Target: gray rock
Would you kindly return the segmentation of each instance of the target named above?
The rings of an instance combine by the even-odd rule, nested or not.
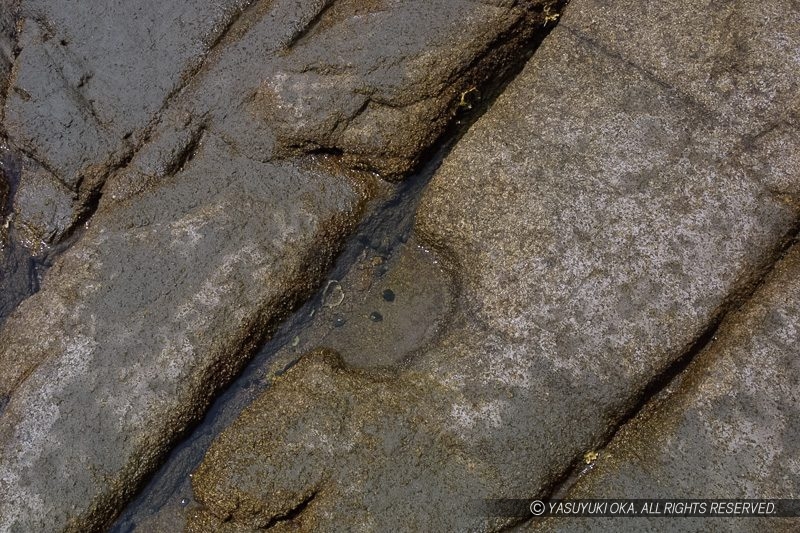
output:
[[[622,61],[630,63],[657,81],[675,89],[694,103],[696,113],[714,116],[718,121],[739,134],[756,136],[785,120],[789,114],[797,115],[800,59],[797,52],[800,46],[800,11],[795,0],[739,0],[732,2],[712,2],[701,0],[650,3],[633,0],[599,0],[587,9],[573,9],[566,25],[583,39],[590,40]],[[651,33],[655,27],[664,34],[655,39]]]
[[[21,159],[0,140],[0,325],[15,307],[35,290],[37,285],[36,274],[36,268],[30,250],[23,245],[12,224],[13,214],[12,209],[15,191],[18,186],[21,169]]]
[[[227,140],[248,153],[262,160],[321,152],[337,155],[347,167],[381,172],[386,177],[399,177],[417,163],[419,156],[441,133],[462,104],[462,93],[474,91],[530,38],[540,15],[529,7],[458,0],[427,4],[308,1],[255,2],[244,9],[245,0],[229,0],[208,10],[204,2],[176,5],[160,2],[100,6],[83,1],[78,8],[58,2],[23,1],[20,12],[19,55],[15,58],[4,123],[11,141],[79,195],[75,208],[84,210],[112,174],[132,156],[135,164],[127,172],[137,191],[188,146],[206,121],[215,121],[219,130],[224,122]],[[164,117],[159,113],[172,101],[171,110]],[[157,138],[142,149],[142,139]]]
[[[800,492],[800,398],[797,387],[800,373],[800,248],[796,247],[780,262],[752,299],[723,322],[712,345],[697,357],[671,395],[652,405],[620,431],[608,447],[600,451],[598,461],[566,496],[573,498],[792,498]],[[540,529],[555,531],[797,531],[800,519],[698,518],[576,519],[551,519]]]
[[[37,286],[36,273],[36,266],[28,250],[13,239],[9,239],[0,246],[0,325],[18,304],[36,290]]]
[[[528,34],[541,14],[508,3],[370,4],[347,2],[326,9],[328,2],[281,1],[252,3],[219,37],[208,56],[161,113],[158,106],[180,86],[178,72],[203,52],[194,32],[177,32],[172,24],[195,21],[199,4],[186,6],[185,18],[173,16],[173,3],[130,4],[95,19],[93,3],[82,11],[47,3],[46,18],[26,10],[12,96],[6,104],[6,122],[13,141],[78,194],[79,204],[104,181],[99,207],[79,241],[48,271],[42,290],[19,306],[0,330],[0,397],[9,397],[0,417],[0,530],[91,530],[103,528],[189,425],[198,420],[213,394],[231,379],[279,320],[314,288],[369,199],[388,187],[375,186],[375,176],[358,169],[397,157],[384,171],[389,175],[411,166],[459,106],[461,88],[492,76],[491,68]],[[362,140],[340,143],[354,117],[345,119],[340,130],[318,139],[331,109],[316,107],[317,98],[346,109],[365,98],[384,97],[393,121],[373,119],[383,125],[362,153]],[[351,53],[353,76],[323,75],[309,102],[261,98],[276,91],[270,83],[300,81],[327,48],[332,61]],[[148,85],[145,67],[152,59],[126,40],[142,38],[149,47],[152,28],[164,28],[167,77]],[[106,21],[133,34],[105,30],[98,44],[116,51],[104,56],[87,37]],[[408,39],[385,64],[380,54],[391,53],[398,34]],[[360,37],[352,35],[354,20],[369,20]],[[376,50],[359,57],[350,42]],[[144,82],[147,87],[118,87],[126,79]],[[132,149],[146,129],[147,143]],[[62,221],[60,204],[50,220]],[[286,160],[309,151],[310,158]],[[158,122],[147,129],[148,113]]]
[[[45,247],[59,242],[67,231],[72,228],[82,210],[76,204],[76,194],[65,186],[54,176],[31,159],[21,157],[19,182],[13,198],[13,222],[21,242],[35,254]]]
[[[0,530],[89,530],[103,527],[146,474],[152,471],[175,438],[200,417],[211,396],[235,374],[274,323],[313,288],[358,211],[364,196],[357,186],[319,171],[257,162],[233,153],[219,138],[209,135],[191,165],[163,185],[97,214],[82,239],[58,260],[46,277],[42,290],[21,304],[0,330],[0,355],[5,371],[0,382],[0,395],[11,396],[0,421]]]
[[[7,0],[0,11],[0,121],[4,115],[2,109],[8,87],[8,82],[15,53],[16,37],[17,30],[16,25],[19,8],[19,2],[16,0]],[[0,125],[0,131],[4,130]]]
[[[8,84],[14,55],[14,48],[16,44],[16,22],[18,11],[18,2],[6,1],[0,11],[0,224],[2,228],[0,232],[0,245],[5,243],[7,235],[7,217],[10,212],[9,200],[11,185],[7,175],[7,144],[4,137],[3,116],[3,106],[8,88]],[[6,263],[0,261],[0,266]]]
[[[753,143],[753,130],[731,120],[726,108],[713,109],[688,96],[678,75],[668,83],[610,49],[615,35],[597,31],[590,39],[574,29],[573,16],[582,20],[612,4],[572,1],[564,18],[519,76],[457,145],[432,181],[419,209],[416,230],[423,242],[437,250],[456,282],[458,302],[447,331],[400,368],[384,371],[349,369],[333,354],[315,352],[285,374],[215,442],[193,479],[195,494],[204,507],[189,513],[189,530],[247,531],[272,525],[310,529],[371,529],[483,530],[504,525],[475,513],[475,497],[532,497],[545,493],[574,462],[603,442],[636,403],[650,381],[668,369],[736,299],[753,285],[797,229],[798,160],[785,145],[795,133],[787,127],[774,143]],[[797,74],[792,48],[769,64],[773,76],[788,93],[758,92],[754,97],[778,125],[793,120],[797,92],[790,92]],[[661,49],[670,30],[652,23],[625,44],[633,49]],[[710,62],[721,72],[734,68],[737,59],[721,55]],[[664,10],[686,9],[682,2],[666,2]],[[760,20],[757,35],[770,31],[768,21]],[[270,414],[278,405],[286,416],[277,418]],[[754,54],[764,52],[754,40]],[[627,23],[644,26],[648,19]]]
[[[421,151],[440,135],[461,102],[460,94],[478,86],[507,59],[507,55],[531,38],[535,25],[531,23],[532,11],[539,2],[522,3],[510,2],[474,2],[470,0],[435,0],[428,2],[381,2],[367,3],[357,0],[331,2],[316,24],[292,37],[276,66],[276,74],[254,93],[252,104],[255,114],[265,109],[275,119],[281,151],[312,150],[341,151],[350,165],[378,171],[385,175],[400,175],[416,164]]]
[[[287,158],[309,153],[332,154],[345,169],[377,171],[384,178],[398,178],[415,166],[421,153],[438,137],[462,105],[462,94],[497,76],[512,52],[526,45],[541,16],[529,6],[446,0],[423,3],[338,1],[295,2],[287,0],[272,3],[269,8],[257,5],[244,13],[206,61],[206,74],[188,85],[172,112],[162,121],[170,125],[157,134],[161,139],[133,160],[146,177],[165,165],[160,162],[187,142],[181,137],[188,117],[217,121],[228,142],[260,159]],[[133,184],[142,179],[140,175],[129,178]]]
[[[146,129],[171,95],[183,86],[186,78],[199,67],[204,55],[242,6],[245,0],[228,0],[212,4],[197,1],[174,4],[167,2],[118,2],[111,5],[88,2],[68,3],[46,0],[20,1],[18,53],[13,62],[12,78],[4,111],[4,126],[13,145],[29,154],[86,202],[91,194],[99,189],[110,171],[128,156],[143,137]]]

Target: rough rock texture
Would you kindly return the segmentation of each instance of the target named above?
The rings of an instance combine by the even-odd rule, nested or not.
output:
[[[478,3],[468,0],[421,2],[376,1],[367,3],[349,0],[296,2],[257,2],[236,21],[207,60],[207,74],[189,84],[170,112],[162,120],[162,127],[151,146],[137,155],[132,164],[144,177],[159,173],[164,167],[162,160],[192,144],[191,130],[202,129],[204,121],[215,120],[225,129],[225,139],[235,147],[245,138],[256,159],[284,158],[307,153],[321,153],[333,156],[347,169],[378,171],[385,179],[401,175],[413,167],[423,151],[436,139],[462,103],[462,94],[495,76],[510,52],[521,47],[532,34],[541,14],[533,10],[539,2]],[[132,188],[142,180],[142,175],[130,177]],[[187,117],[195,117],[195,123],[187,125]]]
[[[12,203],[11,199],[12,189],[8,174],[13,163],[9,158],[2,119],[3,115],[3,105],[7,92],[16,41],[16,22],[18,11],[18,2],[9,0],[0,7],[0,296],[0,322],[20,300],[30,293],[26,277],[18,275],[20,255],[12,244],[8,243],[9,216],[11,212]]]
[[[23,300],[35,290],[37,285],[36,274],[36,269],[29,250],[23,245],[11,225],[13,215],[14,193],[19,183],[19,178],[21,171],[21,160],[12,153],[2,141],[0,141],[0,325],[6,316]]]
[[[316,284],[369,197],[375,194],[374,177],[358,171],[363,165],[384,170],[387,177],[410,167],[459,105],[463,87],[489,77],[507,50],[497,39],[516,47],[541,17],[528,3],[420,2],[301,2],[253,2],[218,38],[212,52],[149,129],[148,118],[181,83],[175,73],[195,65],[206,41],[174,27],[203,18],[203,36],[217,26],[199,5],[119,3],[107,16],[93,17],[95,2],[59,7],[56,3],[24,4],[25,17],[6,116],[10,139],[79,196],[81,206],[105,179],[97,210],[78,242],[58,259],[46,276],[42,290],[19,306],[0,330],[0,398],[5,398],[0,415],[0,530],[23,531],[89,530],[102,528],[183,431],[201,415],[211,396],[235,374],[272,325]],[[153,72],[153,87],[120,87],[120,80],[149,80],[151,57],[128,41],[170,54],[168,76]],[[58,225],[63,219],[62,203],[38,207]],[[299,150],[325,153],[288,162]],[[299,82],[310,91],[309,95],[286,88]],[[388,165],[363,163],[364,152]],[[343,118],[327,116],[336,108],[351,114]],[[218,13],[223,21],[234,8],[232,4]],[[105,23],[121,31],[96,29]],[[323,51],[334,65],[322,64]]]
[[[738,294],[745,294],[797,229],[798,166],[790,144],[797,111],[797,25],[786,19],[754,18],[749,32],[733,39],[738,55],[710,54],[703,68],[726,72],[749,60],[759,85],[742,84],[705,99],[758,104],[765,121],[753,127],[732,119],[733,110],[706,105],[689,91],[705,89],[681,71],[657,76],[613,47],[623,39],[608,29],[594,28],[590,40],[579,29],[596,12],[622,13],[628,3],[572,1],[562,21],[517,78],[455,148],[433,180],[419,209],[416,233],[448,262],[460,297],[448,331],[408,365],[391,373],[343,368],[336,356],[314,353],[287,373],[220,437],[193,478],[194,493],[205,508],[189,512],[190,529],[246,531],[272,524],[309,529],[491,529],[497,525],[474,513],[474,497],[532,497],[542,493],[585,452],[596,447],[636,403],[649,382],[672,365],[729,306]],[[644,58],[675,49],[671,27],[641,15],[627,24],[639,29],[623,44]],[[681,51],[704,49],[706,36],[683,29]],[[686,2],[665,2],[648,6],[646,13],[687,11]],[[715,8],[698,1],[690,7],[695,19]],[[734,10],[756,10],[762,2],[737,2]],[[277,405],[293,414],[287,418],[270,416]],[[787,38],[792,43],[780,49],[770,45]]]
[[[16,0],[5,0],[0,11],[0,120],[3,115],[2,108],[8,88],[8,83],[12,65],[14,60],[17,30],[17,19],[19,11],[19,2]],[[0,125],[0,132],[4,131],[2,125]]]
[[[98,3],[94,2],[64,2],[57,0],[25,0],[20,3],[19,54],[14,63],[11,85],[5,107],[5,126],[14,145],[28,153],[54,174],[69,188],[87,197],[100,186],[110,167],[124,158],[136,144],[167,98],[184,84],[184,77],[199,65],[205,53],[243,4],[245,0],[226,0],[211,4],[197,0],[177,4],[159,1]]]
[[[13,197],[0,216],[0,321],[24,299],[37,289],[39,283],[23,281],[48,262],[49,247],[58,243],[93,211],[105,178],[140,145],[159,110],[199,66],[204,55],[237,12],[245,0],[214,2],[182,2],[179,6],[168,2],[65,2],[57,0],[4,0],[0,9],[0,141],[3,159],[16,159],[13,179],[7,175],[9,165],[0,165],[0,193],[5,186]]]
[[[65,186],[52,174],[32,159],[21,156],[19,163],[19,177],[12,204],[13,222],[19,240],[30,250],[35,253],[50,245],[58,243],[77,221],[80,210],[77,204],[77,194]]]
[[[16,242],[11,241],[0,248],[0,263],[2,267],[0,271],[0,291],[2,291],[2,298],[0,298],[0,324],[15,309],[18,304],[36,290],[37,286],[36,273],[36,266],[27,249]]]
[[[96,215],[80,242],[67,252],[49,272],[41,291],[23,303],[0,331],[0,355],[5,371],[0,382],[0,394],[11,396],[0,417],[0,529],[47,530],[96,528],[114,512],[144,474],[153,469],[173,438],[200,416],[212,393],[234,375],[273,322],[291,309],[294,299],[308,294],[336,250],[339,237],[353,223],[363,197],[358,187],[323,172],[256,162],[231,152],[219,139],[209,135],[196,159],[172,180]]]
[[[14,145],[35,158],[87,204],[112,171],[138,147],[167,100],[183,88],[205,61],[216,62],[217,55],[205,60],[207,49],[238,47],[239,53],[222,55],[215,82],[195,88],[191,104],[195,116],[227,113],[245,105],[254,119],[235,126],[251,135],[267,135],[286,154],[322,150],[337,153],[344,151],[353,165],[399,174],[415,162],[421,149],[432,142],[450,119],[460,93],[478,84],[531,34],[531,8],[539,2],[484,4],[467,0],[427,2],[372,2],[313,0],[302,2],[228,0],[216,3],[118,2],[110,6],[87,2],[67,5],[60,1],[30,0],[21,3],[19,43],[5,114],[5,126]],[[277,132],[264,132],[263,119],[268,119]]]
[[[251,98],[255,114],[265,111],[276,121],[281,149],[341,151],[348,163],[380,172],[384,175],[401,174],[415,164],[422,148],[428,146],[442,131],[462,101],[460,95],[475,87],[491,72],[497,75],[498,66],[508,61],[507,54],[532,37],[531,11],[542,2],[476,2],[472,0],[435,0],[423,2],[341,0],[325,2],[325,8],[314,25],[291,36],[284,53],[275,63],[275,76],[264,83]]]
[[[676,88],[682,96],[692,101],[697,112],[711,116],[746,139],[756,138],[789,121],[797,119],[799,100],[800,79],[797,75],[800,16],[797,0],[737,0],[723,3],[710,0],[673,1],[650,3],[633,0],[598,0],[586,5],[589,9],[573,8],[568,24],[570,30],[664,84]],[[655,27],[664,34],[653,39],[652,31]]]
[[[624,427],[608,447],[602,450],[595,466],[567,495],[571,498],[794,498],[800,493],[800,359],[800,250],[796,245],[747,304],[723,322],[712,345],[697,357],[674,392]],[[800,519],[755,519],[644,518],[640,519],[574,519],[552,520],[541,529],[558,531],[798,531]]]

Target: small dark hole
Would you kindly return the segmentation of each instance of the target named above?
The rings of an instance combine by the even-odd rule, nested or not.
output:
[[[383,316],[379,312],[375,311],[371,313],[369,317],[371,321],[376,322],[380,322],[383,320]]]
[[[385,289],[382,294],[383,299],[388,302],[393,302],[395,299],[395,293],[390,289]]]

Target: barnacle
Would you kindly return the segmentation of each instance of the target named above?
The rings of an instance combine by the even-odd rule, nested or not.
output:
[[[338,306],[343,302],[345,295],[340,283],[336,280],[329,280],[324,289],[322,297],[324,307],[333,308]]]

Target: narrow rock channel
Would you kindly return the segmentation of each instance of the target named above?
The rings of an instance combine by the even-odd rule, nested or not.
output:
[[[396,181],[415,167],[448,126],[531,42],[547,17],[542,3],[496,5],[467,2],[375,6],[346,2],[229,2],[206,18],[194,3],[176,20],[171,4],[130,5],[78,19],[56,3],[21,2],[16,17],[16,46],[4,109],[4,126],[9,144],[29,158],[31,171],[21,176],[21,183],[42,174],[46,182],[62,188],[67,222],[56,228],[67,236],[87,212],[90,219],[74,244],[56,258],[39,291],[11,312],[0,334],[0,357],[7,367],[0,388],[5,403],[0,424],[1,526],[47,530],[103,528],[179,437],[198,421],[214,394],[236,375],[253,352],[325,278],[328,265],[369,207],[390,197],[392,186],[375,175]],[[170,35],[163,62],[171,75],[140,88],[120,86],[119,65],[130,65],[129,76],[147,68],[154,27]],[[398,304],[366,315],[372,327],[391,328],[413,282],[385,273],[399,289],[383,288],[381,300]],[[86,35],[97,35],[98,25],[123,25],[132,20],[142,20],[140,41],[121,31],[109,36],[109,53],[92,49]],[[434,333],[435,327],[404,348],[396,345],[395,359]],[[195,20],[191,31],[175,33],[174,23]],[[413,244],[397,263],[417,262]],[[390,37],[414,22],[402,41]],[[53,460],[62,465],[63,476],[51,475]],[[349,319],[340,328],[364,327]],[[361,19],[368,19],[371,31],[361,31]],[[369,365],[365,345],[358,356]],[[56,113],[48,117],[43,102]]]
[[[686,530],[797,530],[800,514],[751,522],[668,516],[608,520],[555,516],[531,520],[531,500],[562,498],[793,498],[800,489],[798,287],[800,196],[800,15],[792,1],[482,0],[243,0],[113,3],[12,0],[0,8],[0,463],[0,531],[231,532],[274,530],[325,531]]]
[[[340,254],[319,291],[285,321],[235,380],[210,407],[203,420],[171,453],[165,464],[126,509],[111,530],[118,533],[131,531],[166,530],[185,527],[185,509],[194,505],[190,484],[191,476],[211,443],[270,383],[310,350],[325,347],[338,351],[350,366],[364,368],[401,365],[438,335],[451,316],[455,287],[434,253],[424,248],[412,235],[418,203],[426,187],[442,161],[468,129],[486,110],[522,68],[557,22],[553,21],[511,59],[491,81],[461,97],[455,116],[436,144],[430,148],[420,169],[397,185],[386,185],[385,199],[374,203]]]

